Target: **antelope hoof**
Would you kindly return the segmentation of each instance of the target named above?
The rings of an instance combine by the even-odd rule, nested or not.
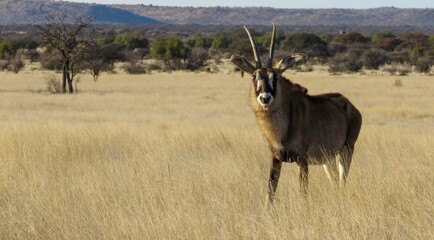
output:
[[[270,209],[273,204],[274,200],[274,197],[269,195],[268,193],[265,198],[265,201],[264,210],[267,211]]]

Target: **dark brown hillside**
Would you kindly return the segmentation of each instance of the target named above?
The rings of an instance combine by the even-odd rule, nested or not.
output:
[[[143,5],[113,5],[115,7],[131,11],[139,15],[150,17],[166,23],[216,25],[268,25],[272,22],[276,22],[280,25],[325,25],[329,26],[344,25],[369,26],[404,26],[408,25],[421,27],[434,26],[434,9],[401,9],[392,7],[388,7],[371,9],[277,9],[260,7],[240,8],[218,7],[199,8],[185,7],[166,7]]]
[[[19,24],[31,24],[45,22],[45,16],[49,13],[54,14],[65,14],[76,17],[97,16],[96,23],[120,24],[142,24],[153,25],[161,23],[179,25],[228,26],[249,25],[270,25],[273,21],[280,26],[309,27],[316,26],[331,27],[348,29],[356,27],[359,29],[380,27],[408,29],[423,31],[434,28],[434,9],[404,9],[389,7],[370,9],[278,9],[262,7],[237,8],[221,7],[167,7],[147,5],[133,5],[129,4],[111,5],[91,4],[49,0],[0,0],[0,25]]]
[[[123,24],[160,24],[160,22],[147,17],[135,14],[129,11],[117,8],[114,8],[108,5],[76,3],[62,1],[46,0],[0,0],[0,25],[21,24],[36,24],[45,22],[47,14],[54,14],[67,15],[73,17],[87,17],[92,16],[96,17],[96,23]]]

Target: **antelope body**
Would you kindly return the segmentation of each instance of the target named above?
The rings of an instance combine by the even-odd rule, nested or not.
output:
[[[307,93],[307,89],[290,81],[282,75],[290,66],[307,58],[305,54],[294,54],[285,57],[273,66],[273,60],[276,30],[274,23],[267,68],[263,68],[257,50],[255,42],[247,28],[245,28],[251,43],[255,59],[256,66],[252,65],[246,58],[238,56],[232,56],[231,61],[238,67],[252,76],[251,103],[262,133],[266,139],[272,154],[272,160],[268,188],[267,202],[271,203],[273,201],[280,174],[282,162],[295,162],[299,167],[300,188],[303,195],[307,196],[308,178],[308,165],[323,165],[327,175],[332,183],[344,185],[348,174],[355,145],[362,123],[362,118],[360,113],[349,100],[339,93],[330,93],[312,96]],[[339,164],[336,164],[336,156],[339,156]]]

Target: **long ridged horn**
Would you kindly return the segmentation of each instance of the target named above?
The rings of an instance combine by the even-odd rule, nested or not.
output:
[[[244,26],[244,28],[246,31],[250,40],[253,51],[256,64],[256,69],[262,69],[262,65],[259,57],[257,47],[255,42],[252,36],[251,35],[250,31]]]
[[[269,57],[268,59],[267,66],[268,69],[272,69],[274,54],[275,43],[276,33],[276,27],[274,23],[273,24],[273,30],[271,38]]]

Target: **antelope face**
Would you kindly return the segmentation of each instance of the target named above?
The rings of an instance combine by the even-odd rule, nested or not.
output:
[[[267,108],[272,104],[275,99],[276,79],[275,74],[273,73],[267,73],[263,69],[263,71],[260,70],[255,72],[253,76],[253,86],[256,90],[256,94],[257,98],[256,99],[257,101],[262,107]]]
[[[276,32],[276,28],[273,23],[273,29],[268,58],[266,68],[263,68],[262,65],[256,44],[249,30],[245,26],[244,28],[249,38],[252,48],[255,61],[255,66],[250,63],[246,58],[234,55],[231,57],[231,61],[240,69],[251,75],[253,78],[253,84],[256,91],[256,99],[259,104],[266,109],[272,104],[275,99],[276,87],[276,80],[292,65],[303,60],[307,59],[307,55],[298,53],[295,53],[285,57],[273,66],[273,61]]]

